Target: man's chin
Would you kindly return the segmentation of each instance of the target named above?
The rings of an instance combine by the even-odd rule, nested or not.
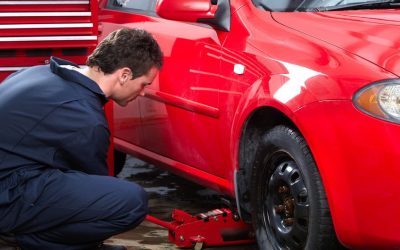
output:
[[[115,104],[116,102],[119,106],[124,107],[126,107],[128,104],[128,102],[124,101],[126,102],[121,102],[115,101]]]
[[[135,99],[137,98],[135,96],[134,98],[126,100],[118,100],[120,101],[113,100],[120,106],[125,107],[131,102]]]

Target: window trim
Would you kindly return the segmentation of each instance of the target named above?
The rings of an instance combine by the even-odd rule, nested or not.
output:
[[[117,1],[115,0],[108,0],[107,3],[106,7],[107,9],[119,11],[127,13],[135,13],[158,17],[155,10],[156,0],[151,0],[153,3],[151,7],[152,9],[145,10],[132,8],[126,7],[122,7],[124,6],[119,7],[114,5],[114,1]],[[149,0],[145,0],[148,1],[150,1]]]

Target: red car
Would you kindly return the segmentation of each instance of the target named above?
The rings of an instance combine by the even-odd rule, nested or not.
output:
[[[400,91],[400,22],[399,1],[391,0],[360,1],[356,0],[158,0],[100,0],[99,23],[100,39],[117,28],[126,27],[142,28],[151,32],[160,44],[165,56],[165,65],[154,83],[146,89],[146,95],[137,99],[126,108],[114,107],[115,148],[121,152],[135,155],[164,167],[170,171],[230,196],[236,200],[242,218],[253,222],[260,249],[337,249],[341,244],[350,248],[377,249],[400,248]]]

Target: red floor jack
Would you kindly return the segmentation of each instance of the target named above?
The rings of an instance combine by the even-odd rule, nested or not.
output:
[[[239,216],[231,210],[226,208],[221,208],[210,211],[206,213],[202,213],[193,216],[181,210],[174,209],[172,212],[172,221],[164,221],[149,215],[145,218],[150,222],[157,224],[168,229],[169,233],[169,240],[180,248],[194,248],[195,250],[199,250],[205,247],[234,245],[252,243],[255,241],[254,233],[252,227],[241,220]]]

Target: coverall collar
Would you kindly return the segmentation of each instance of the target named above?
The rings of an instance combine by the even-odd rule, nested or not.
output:
[[[108,99],[100,88],[97,83],[88,77],[74,70],[70,70],[61,66],[66,65],[73,66],[79,68],[79,66],[69,61],[65,60],[55,57],[51,57],[50,60],[50,68],[53,73],[56,74],[66,80],[71,81],[77,83],[86,88],[97,95],[100,99],[103,105],[108,101]]]

